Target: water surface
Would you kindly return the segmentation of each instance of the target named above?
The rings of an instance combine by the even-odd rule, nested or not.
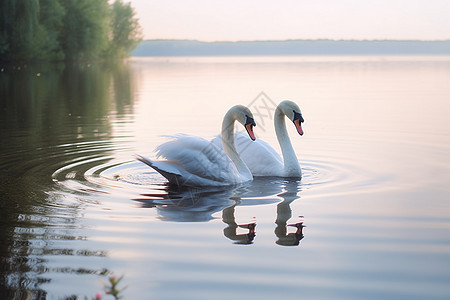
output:
[[[281,294],[288,299],[298,299],[299,295],[309,299],[448,299],[450,295],[450,188],[450,141],[448,112],[450,108],[450,58],[432,56],[412,57],[339,56],[333,57],[134,58],[124,64],[110,65],[93,64],[8,67],[0,73],[0,256],[1,262],[0,277],[2,298],[31,298],[63,299],[71,296],[90,297],[103,289],[100,280],[110,275],[124,275],[124,296],[128,299],[213,299],[244,298],[271,299]],[[304,173],[302,181],[273,178],[255,179],[252,183],[223,189],[211,188],[169,189],[161,176],[132,157],[136,153],[154,157],[153,149],[165,140],[166,134],[187,133],[210,139],[220,132],[221,120],[228,108],[236,104],[248,105],[255,114],[257,136],[278,148],[272,122],[273,107],[283,99],[294,100],[303,110],[305,134],[300,138],[293,125],[287,128]],[[238,225],[257,223],[255,232]],[[289,225],[302,222],[306,227],[301,230]]]

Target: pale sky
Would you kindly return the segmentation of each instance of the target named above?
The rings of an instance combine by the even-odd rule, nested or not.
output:
[[[131,2],[136,11],[144,33],[144,39],[194,39],[204,41],[270,40],[297,39],[403,39],[437,40],[450,39],[450,0],[271,0],[123,0]]]

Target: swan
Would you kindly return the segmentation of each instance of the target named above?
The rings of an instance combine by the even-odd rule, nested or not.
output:
[[[243,133],[237,133],[235,138],[238,151],[242,159],[251,171],[254,176],[270,176],[290,178],[302,178],[302,173],[301,168],[292,145],[286,129],[285,116],[293,122],[299,134],[303,136],[303,130],[301,125],[304,121],[301,111],[296,103],[286,100],[280,103],[277,107],[274,114],[274,122],[277,138],[281,148],[283,158],[267,143],[259,139],[253,143],[248,143],[248,139],[245,139]],[[218,146],[218,137],[214,141]]]
[[[251,112],[247,107],[240,105],[236,105],[229,109],[224,117],[222,125],[222,147],[218,147],[211,141],[199,137],[183,134],[179,134],[171,136],[171,140],[162,144],[156,148],[158,158],[163,157],[167,160],[151,160],[142,156],[136,156],[138,160],[148,165],[158,172],[168,180],[170,185],[183,186],[221,186],[232,185],[247,182],[253,179],[251,172],[240,157],[236,149],[234,137],[234,125],[236,120],[244,126],[252,141],[256,139],[252,128],[256,125]]]

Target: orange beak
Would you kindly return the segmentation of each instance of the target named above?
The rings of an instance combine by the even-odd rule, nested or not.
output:
[[[300,135],[303,135],[303,130],[301,126],[300,119],[296,119],[294,122],[295,126],[297,130]]]
[[[245,127],[247,131],[248,134],[253,141],[256,140],[255,133],[254,135],[253,128],[253,124],[249,123],[250,124],[246,124]]]

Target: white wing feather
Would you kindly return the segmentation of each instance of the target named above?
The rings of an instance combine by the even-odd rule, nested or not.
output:
[[[196,185],[211,186],[235,184],[241,182],[241,177],[234,164],[228,156],[219,148],[211,142],[199,137],[181,134],[168,137],[172,139],[156,147],[157,157],[164,157],[168,161],[161,161],[146,163],[153,167],[151,163],[158,168],[153,168],[171,181],[170,177],[176,177],[174,176],[167,176],[163,173],[170,173],[176,175],[177,182],[170,182],[176,184],[180,184],[180,180],[183,185]]]

